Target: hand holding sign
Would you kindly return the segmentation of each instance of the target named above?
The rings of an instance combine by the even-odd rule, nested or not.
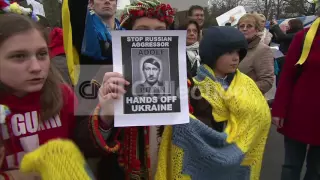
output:
[[[229,11],[217,17],[216,19],[219,26],[225,26],[226,23],[231,23],[231,26],[236,26],[239,20],[246,12],[245,8],[242,6],[237,6]]]
[[[230,16],[229,22],[232,23],[236,20],[234,16]]]
[[[114,85],[110,86],[119,91],[115,93],[111,91],[111,97],[107,98],[104,108],[107,113],[114,112],[113,117],[107,121],[103,121],[109,123],[114,121],[114,127],[151,126],[182,124],[189,122],[188,100],[188,93],[186,73],[186,31],[179,31],[160,30],[156,31],[112,31],[113,53],[113,71],[121,73],[111,77],[117,78],[120,82],[120,85],[127,85],[126,92],[122,92],[123,88]],[[111,103],[115,107],[109,107]],[[109,80],[109,77],[104,78]],[[109,98],[115,98],[110,100]]]
[[[273,19],[272,22],[273,25],[277,25],[278,23],[276,19]]]
[[[101,107],[101,111],[102,119],[103,121],[105,119],[102,117],[108,116],[112,116],[114,115],[114,111],[113,104],[114,100],[118,99],[126,92],[124,88],[125,85],[129,85],[129,82],[125,80],[121,74],[116,72],[106,72],[104,76],[102,85],[99,90],[99,103]]]

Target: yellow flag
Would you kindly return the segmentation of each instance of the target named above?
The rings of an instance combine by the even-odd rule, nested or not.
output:
[[[75,85],[78,83],[79,73],[80,73],[79,58],[78,52],[76,50],[73,45],[72,36],[72,28],[70,20],[70,14],[68,0],[63,0],[62,11],[62,19],[63,33],[64,49],[66,54],[68,70],[69,71],[69,75],[73,85]]]

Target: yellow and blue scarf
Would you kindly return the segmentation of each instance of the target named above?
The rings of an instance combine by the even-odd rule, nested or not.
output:
[[[213,108],[212,113],[216,122],[228,122],[224,132],[219,132],[210,128],[195,118],[194,116],[190,115],[190,123],[181,125],[167,126],[164,131],[160,147],[156,180],[167,180],[171,179],[180,180],[224,180],[228,179],[247,180],[259,180],[262,161],[266,142],[271,123],[271,114],[267,102],[253,80],[239,71],[236,72],[230,85],[226,91],[215,79],[214,73],[208,66],[204,65],[199,67],[199,72],[195,79],[195,85],[199,87],[203,98],[209,102]]]
[[[81,54],[91,57],[95,60],[102,61],[111,61],[113,57],[108,57],[103,55],[103,51],[105,50],[101,49],[106,47],[101,47],[100,42],[104,42],[111,45],[112,42],[111,33],[107,26],[103,23],[100,17],[92,10],[87,12],[87,16],[85,29],[83,42]],[[124,30],[124,29],[120,27],[120,23],[116,18],[115,25],[115,29],[118,30]]]
[[[62,11],[62,19],[64,44],[64,48],[66,53],[67,61],[68,68],[70,77],[73,85],[76,85],[78,82],[80,71],[80,66],[79,68],[80,62],[80,53],[88,56],[95,60],[107,60],[111,61],[113,57],[104,57],[101,48],[100,41],[103,41],[111,43],[111,35],[107,28],[103,23],[99,17],[93,12],[88,10],[86,19],[86,23],[81,52],[78,52],[74,46],[73,43],[72,30],[73,32],[70,16],[71,16],[69,8],[69,0],[63,0]],[[119,21],[116,21],[116,29],[122,29],[119,24]]]

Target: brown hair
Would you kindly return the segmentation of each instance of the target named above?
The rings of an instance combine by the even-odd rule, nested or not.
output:
[[[258,31],[262,31],[263,29],[260,24],[261,18],[259,15],[254,13],[255,14],[248,13],[244,15],[239,19],[238,24],[238,28],[239,28],[240,23],[244,21],[249,20],[249,19],[254,21],[255,30],[256,28]]]
[[[54,68],[53,65],[50,65],[48,76],[44,85],[41,91],[41,95],[40,100],[41,105],[40,120],[46,120],[58,114],[62,108],[63,104],[63,99],[60,85],[63,81],[62,78],[57,69]],[[6,14],[0,15],[0,46],[9,38],[17,34],[29,31],[35,29],[39,31],[48,44],[48,35],[45,30],[42,28],[30,18],[26,16],[16,14],[8,13]],[[8,93],[8,91],[11,88],[0,82],[0,94]]]
[[[303,29],[304,27],[303,22],[299,19],[293,19],[289,20],[288,24],[290,28],[291,31],[297,32]]]
[[[188,16],[193,16],[193,12],[196,10],[199,10],[204,11],[204,8],[202,6],[196,5],[192,5],[188,10]]]

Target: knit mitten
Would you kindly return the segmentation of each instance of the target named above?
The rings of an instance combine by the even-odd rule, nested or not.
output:
[[[56,139],[58,140],[52,140],[44,144],[34,151],[26,154],[22,160],[20,170],[23,172],[36,172],[40,174],[43,180],[94,180],[94,177],[86,163],[84,158],[82,154],[77,147],[72,141],[66,140]]]

